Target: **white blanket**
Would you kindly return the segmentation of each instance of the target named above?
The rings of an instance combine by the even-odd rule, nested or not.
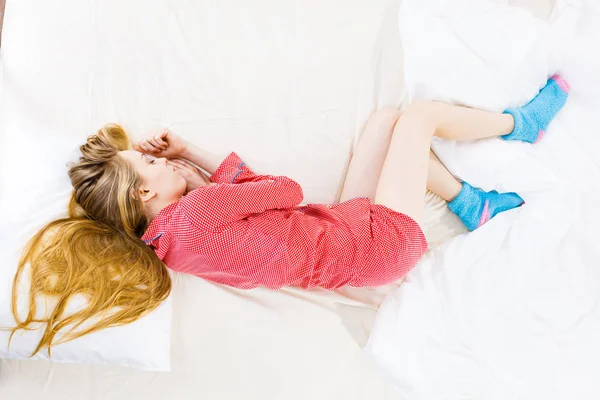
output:
[[[567,106],[552,123],[542,143],[534,145],[493,140],[469,144],[437,143],[436,149],[455,174],[480,187],[519,191],[527,205],[497,217],[476,232],[458,237],[430,254],[408,277],[404,285],[388,297],[380,309],[366,351],[382,372],[400,388],[405,399],[600,399],[600,302],[600,247],[598,243],[600,184],[600,85],[597,41],[600,36],[600,8],[596,2],[559,2],[549,25],[521,13],[506,21],[504,30],[484,18],[487,11],[499,18],[511,12],[503,6],[485,2],[460,16],[449,8],[442,14],[440,4],[457,6],[467,1],[426,2],[415,6],[405,19],[413,18],[412,34],[420,33],[419,22],[436,20],[442,25],[427,28],[447,33],[436,37],[437,49],[455,49],[463,58],[441,60],[447,72],[435,67],[419,71],[417,67],[426,61],[425,52],[430,51],[431,59],[439,55],[428,47],[430,36],[424,35],[422,43],[413,43],[414,52],[404,46],[409,94],[418,97],[424,93],[462,103],[493,109],[522,102],[547,79],[540,64],[532,67],[520,62],[528,59],[559,70],[572,86]],[[451,79],[446,87],[434,89],[430,82]],[[510,84],[512,78],[517,79],[521,70],[526,75],[520,85]],[[548,46],[544,50],[537,47],[518,53],[532,43]],[[469,72],[455,70],[462,64]],[[553,43],[542,40],[549,34]],[[417,3],[406,0],[405,5]]]

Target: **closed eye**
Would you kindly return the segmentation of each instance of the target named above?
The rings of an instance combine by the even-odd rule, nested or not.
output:
[[[150,164],[153,164],[155,159],[153,158],[148,157],[146,154],[142,154],[142,157],[149,161]]]

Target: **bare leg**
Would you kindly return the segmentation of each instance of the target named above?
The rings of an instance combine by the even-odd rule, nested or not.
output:
[[[429,108],[428,112],[432,117],[436,119],[436,127],[435,136],[447,139],[459,141],[469,141],[500,136],[508,134],[512,132],[514,128],[514,119],[512,115],[485,111],[471,108],[451,105],[446,103],[425,101],[416,103],[414,107]]]
[[[435,124],[429,119],[409,108],[396,124],[388,152],[385,159],[378,184],[374,201],[377,204],[381,204],[411,217],[419,224],[422,220],[424,205],[424,197],[428,175],[430,147],[432,138],[436,128]]]
[[[367,197],[374,201],[381,172],[390,144],[394,127],[402,114],[398,109],[387,108],[375,112],[368,120],[351,159],[340,199],[341,202],[357,197]],[[429,170],[427,182],[427,188],[447,201],[451,201],[457,195],[461,188],[460,182],[448,171],[434,154],[430,152],[429,163]]]
[[[430,165],[434,176],[430,179],[432,188],[442,196],[452,200],[456,186],[449,179],[456,181],[430,152],[431,139],[434,135],[455,140],[472,140],[502,135],[512,132],[514,121],[511,116],[482,111],[435,102],[417,102],[412,104],[396,123],[389,148],[378,183],[375,198],[375,203],[384,205],[392,209],[405,214],[420,222],[423,214],[425,189],[427,184]]]
[[[462,187],[461,183],[449,172],[434,153],[430,151],[429,162],[429,167],[427,183],[427,189],[438,195],[448,202],[452,201],[458,194],[461,191]]]
[[[367,197],[374,201],[381,172],[390,144],[395,125],[402,113],[397,109],[389,108],[385,108],[376,112],[368,119],[363,132],[353,153],[344,182],[342,192],[340,198],[341,202],[357,197]]]

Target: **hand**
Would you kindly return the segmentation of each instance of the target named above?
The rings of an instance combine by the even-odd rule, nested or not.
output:
[[[188,192],[198,188],[198,187],[203,186],[212,185],[212,184],[208,176],[203,173],[194,165],[190,161],[183,159],[169,159],[167,163],[175,168],[186,181],[187,183],[187,187],[186,191]]]
[[[155,135],[149,135],[134,145],[135,150],[146,153],[155,157],[179,157],[183,155],[187,149],[188,145],[187,141],[172,132],[167,130]]]

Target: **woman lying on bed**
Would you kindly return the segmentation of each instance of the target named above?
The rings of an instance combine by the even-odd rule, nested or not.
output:
[[[128,323],[153,310],[168,296],[171,286],[166,267],[219,283],[245,289],[263,286],[273,290],[286,286],[337,288],[343,286],[377,286],[401,279],[419,260],[428,248],[421,226],[425,187],[441,196],[471,231],[477,228],[501,212],[521,206],[524,201],[515,193],[486,192],[456,180],[430,150],[432,137],[466,141],[494,137],[535,143],[567,100],[568,84],[558,76],[553,76],[533,101],[520,108],[494,113],[429,101],[412,103],[403,114],[393,109],[379,111],[369,119],[350,163],[339,203],[302,205],[303,195],[300,185],[288,177],[255,174],[234,152],[222,161],[169,132],[144,139],[131,149],[129,138],[118,125],[107,125],[80,147],[82,158],[68,169],[74,190],[69,206],[69,217],[50,223],[33,237],[24,251],[13,286],[13,310],[18,329],[30,328],[37,322],[45,323],[45,333],[35,352],[55,344],[56,333],[68,330],[59,343],[102,328]],[[29,261],[31,268],[30,312],[24,320],[16,312],[19,279]],[[34,303],[38,295],[53,295],[58,300],[50,315],[38,319]],[[88,301],[87,307],[67,316],[64,308],[74,295],[84,295]],[[91,318],[99,318],[96,324],[78,325]],[[208,179],[193,164],[211,173]]]

